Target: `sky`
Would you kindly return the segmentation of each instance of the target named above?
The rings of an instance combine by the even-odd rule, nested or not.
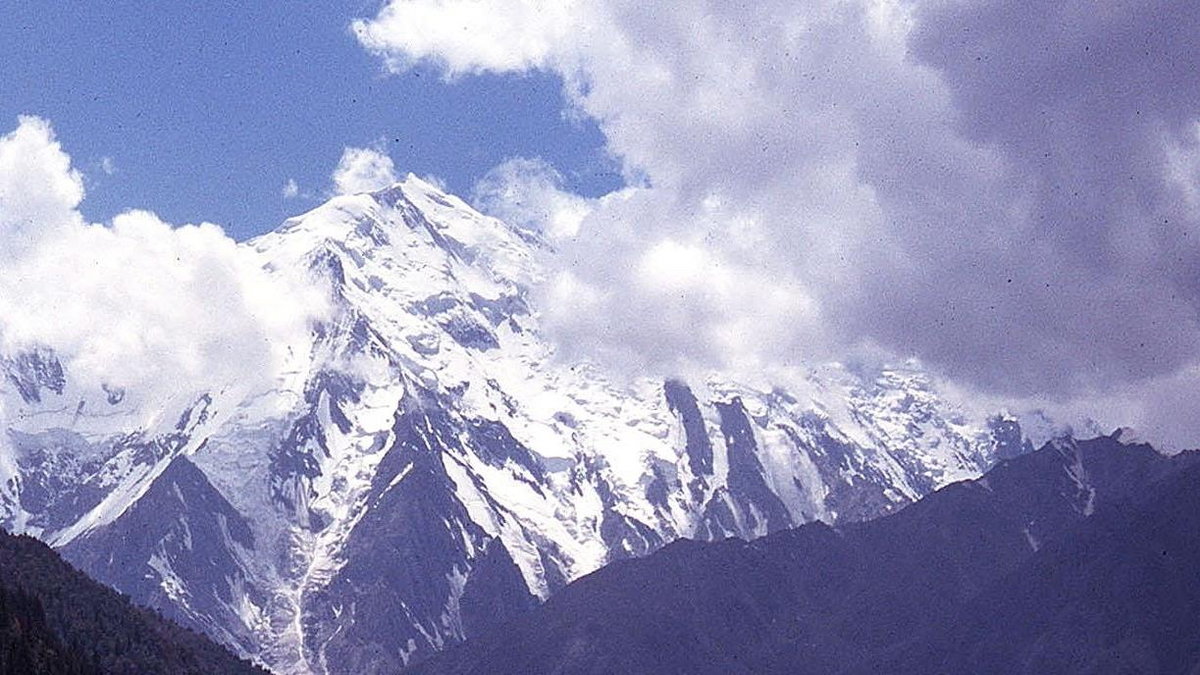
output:
[[[550,74],[500,74],[446,82],[435,69],[416,69],[401,76],[387,76],[380,62],[360,47],[349,26],[354,19],[371,15],[377,4],[363,1],[161,2],[126,0],[98,3],[49,3],[33,0],[4,2],[0,38],[0,122],[10,128],[21,114],[47,118],[85,176],[88,196],[81,209],[92,221],[106,221],[126,208],[148,208],[171,222],[213,221],[238,240],[264,232],[328,198],[329,172],[346,146],[379,147],[403,169],[440,178],[455,193],[466,194],[490,168],[515,155],[536,155],[554,163],[572,189],[594,197],[622,183],[594,122],[566,115],[558,79]],[[290,180],[297,184],[296,196],[285,199],[283,190]]]
[[[1200,383],[1200,107],[1200,14],[1186,0],[1031,0],[844,0],[646,3],[629,0],[387,0],[373,3],[115,3],[55,12],[33,3],[8,3],[0,32],[0,117],[11,131],[0,144],[0,250],[23,275],[0,274],[0,297],[37,297],[31,279],[62,279],[43,247],[105,235],[131,259],[148,255],[197,311],[172,319],[180,329],[211,316],[193,266],[222,267],[228,298],[262,290],[232,245],[339,192],[369,189],[406,171],[430,176],[489,212],[545,232],[558,252],[535,295],[548,333],[567,355],[602,360],[636,373],[671,373],[697,366],[756,374],[797,362],[884,362],[914,358],[983,406],[1044,406],[1134,425],[1179,447],[1200,438],[1193,393]],[[256,344],[296,330],[305,317],[277,316],[263,323],[253,302],[240,302],[247,359],[271,360]],[[10,299],[7,339],[52,331],[51,320]],[[223,349],[218,334],[172,357],[184,371]],[[71,280],[81,322],[96,322],[88,282]],[[164,321],[160,300],[147,296],[128,315]],[[107,353],[78,334],[76,350]]]

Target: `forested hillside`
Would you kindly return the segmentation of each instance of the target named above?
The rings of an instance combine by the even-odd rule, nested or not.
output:
[[[239,659],[204,636],[181,627],[144,608],[133,605],[128,598],[96,582],[66,563],[50,548],[29,536],[13,536],[0,530],[0,673],[18,675],[34,673],[53,675],[102,673],[121,674],[168,673],[179,675],[262,673],[261,669]]]

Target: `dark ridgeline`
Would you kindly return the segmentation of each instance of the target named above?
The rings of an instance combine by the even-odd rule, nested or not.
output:
[[[1115,437],[1061,442],[1001,463],[981,479],[951,485],[891,516],[835,529],[818,522],[748,543],[736,539],[713,544],[679,540],[645,559],[619,561],[566,587],[542,606],[485,635],[409,669],[415,673],[1086,673],[1192,673],[1200,662],[1200,467],[1196,453],[1167,458],[1146,445],[1124,445]]]
[[[183,675],[261,673],[266,672],[240,659],[199,633],[184,629],[147,609],[135,606],[126,597],[94,581],[62,560],[53,550],[31,537],[11,535],[0,530],[0,673],[5,675],[58,674],[161,674]]]

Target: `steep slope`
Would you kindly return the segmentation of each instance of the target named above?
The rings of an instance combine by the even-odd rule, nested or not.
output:
[[[1053,542],[1024,564],[981,591],[911,643],[880,657],[861,672],[878,672],[1137,673],[1193,673],[1200,662],[1200,628],[1194,619],[1200,612],[1200,492],[1200,468],[1194,460],[1183,471],[1157,483],[1128,503],[1102,506],[1072,537]]]
[[[253,589],[246,586],[242,552],[253,549],[253,537],[247,523],[207,481],[206,477],[184,456],[175,457],[137,502],[115,521],[88,532],[61,548],[62,555],[98,580],[119,589],[176,621],[200,628],[230,644],[249,649],[254,645],[226,628],[240,624],[237,602],[262,605],[262,599],[252,594]]]
[[[1194,638],[1189,615],[1200,587],[1193,573],[1198,536],[1172,515],[1195,499],[1174,500],[1179,492],[1198,487],[1197,456],[1166,458],[1146,446],[1122,445],[1112,437],[1049,445],[1036,453],[1006,462],[978,480],[948,486],[898,513],[875,521],[836,528],[817,523],[748,543],[736,540],[718,543],[678,542],[645,559],[613,564],[568,586],[544,605],[483,638],[471,641],[412,669],[419,673],[652,673],[1003,672],[1099,672],[1133,657],[1180,665],[1192,642],[1159,651],[1179,630]],[[1130,498],[1156,492],[1160,495],[1148,510],[1127,510]],[[1130,553],[1130,557],[1096,557],[1100,553]],[[1166,602],[1172,588],[1181,594]]]
[[[157,673],[204,674],[216,672],[233,674],[265,672],[238,658],[203,635],[181,628],[150,611],[130,604],[129,600],[71,567],[46,545],[31,538],[0,533],[0,598],[4,598],[2,636],[12,636],[11,622],[16,620],[19,639],[30,647],[33,667],[23,671],[11,660],[6,667],[25,673]]]
[[[3,359],[6,384],[0,394],[6,433],[0,436],[0,523],[49,541],[88,572],[284,673],[389,672],[463,639],[611,561],[645,555],[678,538],[755,538],[813,521],[848,523],[886,514],[948,483],[980,475],[997,457],[1018,454],[1025,442],[1015,420],[973,420],[940,395],[915,364],[866,374],[833,364],[779,373],[768,380],[741,383],[716,372],[690,380],[624,380],[591,363],[565,363],[541,333],[531,291],[551,250],[537,236],[484,216],[420,179],[412,178],[370,195],[341,196],[248,244],[268,270],[302,271],[333,307],[303,344],[288,345],[293,361],[271,389],[250,392],[231,386],[141,405],[116,388],[80,391],[49,345]]]

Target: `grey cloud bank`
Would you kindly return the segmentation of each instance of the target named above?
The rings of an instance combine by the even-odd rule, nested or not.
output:
[[[1200,32],[1200,15],[1186,2],[1008,3],[941,3],[920,9],[910,43],[912,57],[936,69],[954,101],[956,128],[971,142],[994,149],[1003,159],[1004,183],[984,197],[1013,209],[990,236],[972,238],[959,252],[981,259],[949,276],[943,286],[984,288],[974,312],[946,311],[946,317],[973,339],[947,350],[946,362],[969,371],[973,343],[985,344],[1009,359],[1029,358],[1036,370],[1015,383],[1022,389],[1134,379],[1172,372],[1196,359],[1196,210],[1186,196],[1196,183],[1195,164],[1200,93],[1196,77],[1200,63],[1192,42]],[[938,345],[912,330],[892,339],[912,339],[920,350],[937,352]],[[947,297],[933,283],[916,294],[946,303],[963,298]],[[1192,171],[1172,172],[1173,157],[1190,157]],[[967,216],[961,228],[946,227],[947,232],[984,231]],[[1012,367],[984,374],[988,382],[1003,382]]]
[[[865,353],[918,358],[960,383],[1002,397],[1107,408],[1124,421],[1162,426],[1163,399],[1190,406],[1187,386],[1198,358],[1196,229],[1200,219],[1196,37],[1200,15],[1184,2],[763,2],[743,7],[697,1],[654,6],[618,0],[568,2],[563,11],[536,12],[531,1],[391,0],[376,18],[355,24],[361,41],[397,72],[420,60],[441,64],[448,76],[543,69],[559,74],[577,112],[597,119],[632,188],[592,202],[575,235],[560,238],[561,264],[544,291],[549,323],[567,350],[606,354],[637,367],[679,368],[681,360],[740,369]],[[487,193],[521,195],[525,214],[532,194],[551,223],[554,204],[579,204],[546,188],[546,177],[506,172],[507,188]]]

